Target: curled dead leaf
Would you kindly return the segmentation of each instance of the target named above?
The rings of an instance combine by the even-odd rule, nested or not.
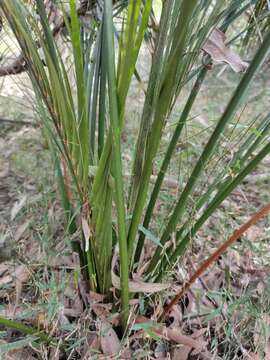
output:
[[[193,339],[192,336],[189,336],[181,334],[181,332],[179,328],[167,328],[167,327],[160,324],[150,323],[152,322],[148,319],[142,316],[138,316],[135,321],[137,324],[142,323],[149,323],[151,326],[151,331],[153,332],[159,336],[166,339],[167,340],[172,341],[178,344],[181,344],[195,350],[197,355],[199,353],[204,355],[205,358],[209,355],[210,355],[206,349],[206,342],[197,339]]]
[[[116,333],[112,327],[110,323],[105,320],[101,322],[100,329],[100,342],[102,351],[105,356],[114,356],[118,354],[119,354],[121,347],[120,342]]]
[[[240,72],[244,72],[248,67],[248,63],[242,60],[239,55],[225,45],[226,36],[223,32],[218,29],[214,29],[205,43],[202,48],[205,53],[209,54],[214,62],[223,63],[227,63],[232,69],[236,73]]]

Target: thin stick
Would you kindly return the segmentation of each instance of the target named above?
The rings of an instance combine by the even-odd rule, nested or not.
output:
[[[163,320],[170,311],[174,305],[176,305],[181,298],[190,288],[193,283],[205,272],[207,268],[215,262],[234,242],[240,238],[243,233],[270,212],[270,203],[264,207],[256,213],[244,224],[237,230],[233,234],[233,235],[220,246],[199,268],[191,277],[189,281],[185,284],[180,292],[176,294],[176,295],[165,308],[161,316]]]

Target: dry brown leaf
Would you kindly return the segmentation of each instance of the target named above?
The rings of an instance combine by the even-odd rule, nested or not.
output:
[[[30,221],[29,220],[25,222],[18,227],[14,235],[14,239],[15,241],[19,241],[22,236],[29,226],[30,225]]]
[[[33,350],[29,349],[13,349],[15,350],[10,350],[6,352],[3,354],[0,353],[0,359],[7,360],[34,360],[37,358],[33,356]],[[6,345],[9,343],[4,340],[0,340],[0,346],[2,345]]]
[[[83,303],[82,299],[77,289],[72,287],[74,284],[70,280],[70,285],[65,288],[64,295],[64,315],[72,317],[78,317],[82,314],[84,306]]]
[[[78,310],[71,308],[65,308],[64,311],[64,316],[72,318],[76,318],[80,316],[81,314],[81,312],[78,312]]]
[[[129,292],[133,293],[137,293],[141,292],[146,293],[153,293],[160,292],[166,290],[172,286],[173,285],[169,282],[165,284],[161,283],[146,283],[142,281],[136,280],[137,281],[129,279]],[[117,261],[117,256],[118,255],[114,254],[112,261],[111,271],[112,283],[115,289],[121,290],[120,279],[120,277],[115,274],[114,271],[115,266]]]
[[[97,352],[99,352],[101,348],[100,342],[100,338],[95,334],[91,334],[89,335],[88,335],[83,347],[83,350],[82,359],[93,359],[91,358],[97,355]]]
[[[91,308],[96,315],[100,320],[104,320],[109,318],[108,317],[111,315],[110,311],[111,309],[111,305],[109,304],[100,304],[96,303],[91,306]]]
[[[129,280],[129,292],[134,293],[142,292],[143,293],[150,293],[148,294],[160,292],[168,289],[172,286],[171,283],[147,283],[140,281]],[[112,271],[111,273],[112,275],[112,283],[115,288],[119,290],[121,289],[120,281],[120,277],[118,276]]]
[[[181,332],[178,328],[168,328],[159,324],[153,324],[151,330],[157,334],[157,335],[162,337],[166,339],[167,340],[175,342],[175,343],[184,345],[196,350],[197,355],[198,353],[203,354],[204,358],[210,355],[206,349],[206,345],[207,345],[205,341],[193,339],[192,336],[184,335]],[[138,316],[136,319],[136,323],[150,323],[152,322],[148,319],[142,316]]]
[[[18,351],[14,351],[7,353],[3,359],[4,360],[36,360],[36,357],[33,356],[30,351],[26,350],[16,350]]]
[[[192,338],[197,340],[198,342],[202,344],[203,348],[206,349],[207,343],[204,339],[204,337],[203,337],[207,330],[207,328],[202,328],[194,331],[191,336],[192,336]],[[201,352],[201,350],[199,349],[195,349],[192,351],[192,355],[195,356],[200,354]]]
[[[72,257],[70,256],[61,255],[59,256],[49,257],[48,260],[48,265],[52,267],[59,268],[59,267],[63,267],[68,268],[66,267],[73,269],[75,266],[74,262],[72,261]]]
[[[11,275],[6,275],[2,277],[1,276],[0,283],[1,288],[2,286],[7,284],[11,282],[12,282],[13,279]]]
[[[207,328],[202,328],[200,329],[194,330],[192,334],[192,337],[195,339],[197,339],[203,336],[203,334],[204,336],[207,330]]]
[[[81,299],[78,294],[74,293],[74,295],[72,301],[67,300],[67,304],[64,309],[64,315],[67,316],[76,318],[77,317],[81,316],[81,315],[83,311],[83,304]]]
[[[214,62],[225,63],[229,64],[233,71],[237,73],[239,72],[243,72],[248,68],[248,63],[242,60],[239,55],[225,45],[226,35],[218,29],[214,29],[205,43],[202,49],[208,54],[209,54]]]
[[[214,289],[218,289],[221,287],[225,277],[224,271],[223,271],[220,269],[216,269],[210,271],[206,274],[203,276],[203,280],[208,289],[212,290]]]
[[[121,347],[120,342],[116,333],[109,322],[105,321],[102,321],[100,327],[100,338],[101,348],[104,355],[109,356],[114,356],[118,354],[119,354]]]
[[[19,304],[22,291],[23,283],[27,282],[28,281],[30,277],[30,273],[26,266],[25,265],[21,265],[17,267],[12,275],[14,276],[15,280],[16,297],[15,308]]]
[[[191,347],[187,346],[182,346],[174,349],[172,353],[172,360],[187,360],[192,349]]]
[[[202,352],[206,347],[206,343],[204,342],[193,339],[191,336],[184,335],[176,328],[172,329],[164,327],[162,329],[158,330],[159,334],[164,337],[179,344],[181,344],[189,346],[200,352]]]
[[[89,302],[92,303],[100,303],[104,301],[105,297],[105,295],[97,293],[93,291],[90,291],[89,294]]]
[[[127,348],[122,351],[121,352],[121,360],[129,360],[135,357],[133,356],[132,355],[133,352],[128,348]]]
[[[26,266],[24,265],[20,265],[15,268],[15,270],[13,270],[13,266],[11,266],[7,264],[3,264],[0,268],[0,274],[2,275],[0,278],[0,286],[2,286],[11,283],[15,281],[16,295],[16,303],[21,294],[22,284],[28,281],[29,277],[30,277],[30,273]]]
[[[27,281],[28,281],[29,277],[30,277],[30,273],[26,266],[24,265],[19,265],[12,274],[15,277],[16,281],[23,283]]]
[[[81,296],[82,300],[86,307],[88,307],[89,303],[89,293],[88,295],[89,288],[87,283],[85,279],[80,279],[78,283],[78,286],[79,292]]]

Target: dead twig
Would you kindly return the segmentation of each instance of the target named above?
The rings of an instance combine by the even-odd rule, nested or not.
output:
[[[160,318],[160,320],[165,318],[166,316],[171,310],[174,305],[176,305],[181,298],[190,288],[193,283],[219,258],[234,242],[240,238],[243,233],[265,216],[270,212],[270,203],[264,207],[252,216],[249,220],[233,233],[233,235],[227,240],[211,255],[209,257],[199,268],[191,277],[189,281],[184,285],[180,292],[178,292],[175,296],[164,309],[164,310]]]
[[[49,22],[54,24],[52,31],[53,36],[55,37],[66,27],[65,20],[63,16],[59,17],[57,12],[57,8],[51,0],[47,0],[44,4],[45,4],[46,11],[48,16]],[[19,54],[14,61],[9,64],[0,66],[0,77],[11,75],[17,75],[27,70],[27,65],[25,60],[23,54]],[[81,5],[77,9],[78,16],[83,16],[89,9],[89,0],[85,1],[81,1]],[[2,30],[1,23],[0,19],[0,31]],[[69,16],[66,17],[69,19]],[[92,7],[93,5],[91,1]]]

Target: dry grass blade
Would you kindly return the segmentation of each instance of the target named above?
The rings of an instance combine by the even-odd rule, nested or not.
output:
[[[87,252],[89,249],[89,240],[91,235],[91,231],[86,219],[83,216],[82,219],[82,228],[85,240],[85,251]]]
[[[21,199],[16,202],[13,206],[11,210],[11,217],[10,215],[11,221],[13,221],[21,209],[25,206],[27,198],[27,196],[25,195],[21,197]]]
[[[189,281],[185,284],[181,291],[175,296],[165,308],[161,316],[161,319],[165,318],[172,308],[190,288],[193,283],[223,254],[235,241],[239,239],[242,234],[261,219],[267,215],[270,211],[270,203],[264,207],[256,213],[244,224],[240,228],[234,232],[232,236],[227,240],[207,259],[191,277]]]

